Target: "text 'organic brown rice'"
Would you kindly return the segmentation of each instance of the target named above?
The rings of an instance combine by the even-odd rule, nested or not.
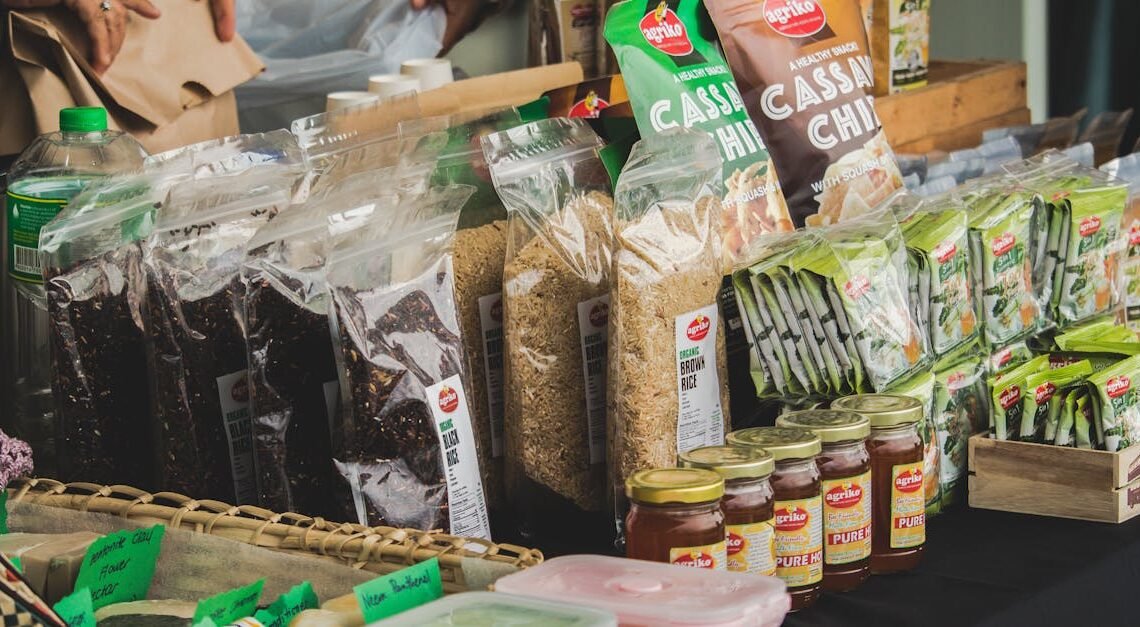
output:
[[[850,0],[722,0],[706,3],[720,36],[727,57],[749,113],[770,150],[796,226],[820,226],[863,215],[901,185],[901,176],[873,105],[874,76],[858,2]]]

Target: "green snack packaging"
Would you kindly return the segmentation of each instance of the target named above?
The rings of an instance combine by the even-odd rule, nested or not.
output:
[[[911,301],[919,307],[916,319],[925,329],[931,350],[935,356],[945,355],[976,338],[978,327],[972,301],[969,270],[968,229],[967,213],[962,210],[945,210],[935,213],[920,213],[905,225],[903,233],[910,256],[917,270],[917,297]]]
[[[934,405],[934,426],[940,451],[939,480],[943,507],[950,506],[962,498],[967,472],[968,439],[972,435],[986,430],[989,412],[989,401],[984,360],[975,354],[950,365],[942,367],[935,372]]]
[[[1132,356],[1111,367],[1090,376],[1087,383],[1095,390],[1094,407],[1094,417],[1099,416],[1097,428],[1099,436],[1102,432],[1105,450],[1116,451],[1127,447],[1140,440],[1140,394],[1135,385],[1140,382],[1140,356]]]
[[[1024,340],[1018,341],[1006,346],[995,350],[988,356],[988,363],[989,371],[996,375],[1010,370],[1027,362],[1033,358],[1033,354]]]
[[[922,403],[924,410],[924,418],[919,428],[924,447],[924,488],[927,516],[936,515],[941,509],[942,498],[941,493],[941,451],[935,425],[935,419],[933,414],[935,401],[936,375],[930,371],[925,371],[895,385],[887,392],[914,398]]]
[[[1020,431],[1021,420],[1025,408],[1026,384],[1028,376],[1048,367],[1048,356],[1039,356],[1023,364],[989,379],[989,387],[991,391],[992,408],[991,425],[994,438],[1000,440],[1016,439]]]
[[[1062,350],[1071,350],[1070,342],[1076,341],[1139,342],[1136,335],[1127,328],[1116,324],[1114,319],[1109,318],[1070,328],[1065,332],[1054,337],[1054,343]]]
[[[1095,448],[1095,431],[1092,427],[1093,419],[1089,394],[1081,393],[1077,398],[1074,416],[1074,434],[1075,447],[1083,449],[1090,449]]]
[[[1063,200],[1069,208],[1069,223],[1064,234],[1069,239],[1060,290],[1054,297],[1057,324],[1063,327],[1109,311],[1119,300],[1117,269],[1121,248],[1120,231],[1124,208],[1128,195],[1126,186],[1073,190]]]
[[[722,54],[712,25],[704,11],[701,0],[631,0],[615,4],[607,14],[603,35],[614,50],[641,135],[648,136],[678,126],[702,130],[714,136],[724,160],[723,242],[725,259],[730,266],[758,235],[775,231],[790,231],[794,227],[766,145],[747,113],[739,89]]]
[[[1084,360],[1055,369],[1051,368],[1031,374],[1026,378],[1024,405],[1017,434],[1011,433],[1009,439],[1028,442],[1046,442],[1047,425],[1050,409],[1050,402],[1055,394],[1061,390],[1081,382],[1094,371],[1090,361]]]
[[[970,242],[972,259],[980,265],[980,297],[975,301],[982,311],[979,319],[983,322],[985,339],[990,346],[1004,346],[1039,329],[1042,311],[1033,282],[1035,208],[1029,196],[1022,191],[1007,194],[999,205],[987,213],[973,215],[970,222]]]
[[[1072,447],[1074,440],[1074,417],[1078,392],[1075,390],[1066,394],[1062,403],[1061,412],[1053,445]]]

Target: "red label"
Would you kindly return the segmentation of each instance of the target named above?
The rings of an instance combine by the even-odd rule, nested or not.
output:
[[[839,508],[848,508],[857,504],[861,501],[863,494],[861,486],[854,484],[846,486],[837,486],[826,493],[824,498],[828,506]]]
[[[457,391],[449,386],[444,386],[439,393],[438,403],[441,410],[446,413],[450,413],[456,410],[459,404]]]
[[[672,563],[676,565],[697,568],[711,569],[715,567],[715,560],[713,556],[707,553],[701,552],[691,552],[674,559]]]
[[[736,555],[742,551],[744,544],[744,538],[740,535],[735,533],[729,532],[726,539],[727,553],[730,556]]]
[[[694,49],[683,23],[679,18],[668,6],[666,2],[662,0],[654,11],[645,15],[640,22],[639,26],[647,42],[663,53],[672,56],[684,56],[692,53]]]
[[[895,488],[902,492],[908,493],[916,491],[923,488],[923,474],[921,470],[914,469],[909,472],[898,476],[895,481]]]
[[[1020,386],[1011,386],[1007,388],[1000,394],[999,399],[1001,405],[1003,409],[1007,410],[1021,400],[1020,391]]]
[[[1087,237],[1099,232],[1101,225],[1101,219],[1096,216],[1090,216],[1081,221],[1079,228],[1080,237]]]
[[[848,296],[853,300],[857,300],[868,292],[870,288],[870,282],[866,276],[858,275],[846,282],[844,289]]]
[[[1004,348],[993,356],[993,360],[999,368],[1009,362],[1012,357],[1012,348]]]
[[[992,243],[992,251],[994,256],[1002,256],[1011,250],[1016,243],[1016,237],[1011,233],[1006,233],[994,239]]]
[[[905,529],[918,528],[924,525],[925,521],[925,514],[920,514],[912,516],[895,518],[894,527],[897,529]]]
[[[775,513],[775,526],[778,531],[786,532],[799,530],[807,525],[809,518],[808,511],[802,508],[793,507],[778,509]]]
[[[866,540],[870,537],[870,527],[863,527],[856,530],[839,533],[830,533],[827,537],[827,543],[829,547],[832,547],[850,544]]]
[[[1121,375],[1110,378],[1105,385],[1105,393],[1111,398],[1117,398],[1129,391],[1131,384],[1130,378],[1126,376]]]
[[[1130,229],[1129,236],[1129,244],[1134,246],[1135,245],[1140,244],[1140,226],[1135,226]]]
[[[500,323],[502,322],[503,307],[501,298],[495,301],[491,306],[490,310],[490,314],[493,320]]]
[[[690,341],[698,342],[704,339],[707,335],[710,329],[711,325],[710,319],[706,316],[702,315],[698,315],[686,328],[686,335]]]
[[[818,33],[827,24],[827,18],[820,3],[809,0],[766,0],[763,7],[765,18],[769,26],[777,32],[787,37],[797,38],[808,37]]]
[[[1056,386],[1052,383],[1046,383],[1037,387],[1035,391],[1035,400],[1038,405],[1048,402],[1053,396],[1056,390]]]
[[[590,323],[596,328],[600,328],[605,327],[608,323],[608,315],[609,305],[603,302],[599,302],[594,305],[590,312],[589,317]]]
[[[823,554],[821,550],[815,552],[801,555],[777,556],[776,561],[777,568],[791,568],[807,566],[820,563],[823,559]]]
[[[956,392],[965,386],[967,381],[966,375],[961,372],[955,372],[950,375],[947,380],[947,387],[949,392]]]
[[[609,106],[608,102],[598,96],[594,91],[590,91],[585,98],[574,104],[569,111],[568,117],[573,118],[598,118],[601,111]]]
[[[954,257],[957,252],[956,245],[950,241],[946,241],[937,246],[933,251],[939,263],[945,264],[948,261]]]

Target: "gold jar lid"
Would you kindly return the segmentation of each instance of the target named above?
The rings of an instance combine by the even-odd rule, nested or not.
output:
[[[834,443],[863,440],[870,435],[870,420],[865,416],[854,411],[834,409],[818,409],[792,412],[777,417],[776,426],[807,429],[820,437],[823,443]]]
[[[921,402],[909,396],[890,394],[865,394],[845,397],[835,401],[831,404],[832,409],[840,409],[852,411],[868,417],[873,428],[883,428],[919,422],[924,418],[924,410]]]
[[[710,470],[694,468],[669,468],[637,471],[626,480],[626,496],[636,502],[652,504],[697,504],[719,500],[724,494],[724,479],[718,474]]]
[[[821,440],[819,436],[803,429],[779,427],[755,427],[732,432],[726,438],[728,445],[761,448],[769,452],[776,461],[813,458],[821,452]]]
[[[755,479],[770,476],[774,469],[774,459],[771,454],[761,448],[749,448],[722,445],[697,448],[679,455],[679,465],[686,468],[702,468],[714,471],[726,480],[739,479]]]

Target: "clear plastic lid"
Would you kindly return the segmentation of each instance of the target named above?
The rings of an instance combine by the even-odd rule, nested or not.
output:
[[[784,582],[776,578],[750,574],[687,568],[668,564],[593,555],[579,555],[555,558],[498,580],[494,587],[500,592],[584,605],[614,612],[622,625],[729,627],[774,627],[781,624],[791,605]]]
[[[501,627],[616,627],[618,622],[614,614],[603,610],[499,593],[485,592],[472,592],[453,595],[375,623],[371,627],[403,625],[432,626]]]

